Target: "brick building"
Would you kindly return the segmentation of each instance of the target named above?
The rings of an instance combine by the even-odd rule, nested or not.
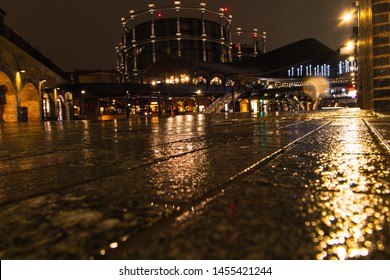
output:
[[[359,57],[361,104],[363,109],[390,110],[390,19],[390,0],[363,0],[355,3],[359,15],[358,36],[358,53]]]

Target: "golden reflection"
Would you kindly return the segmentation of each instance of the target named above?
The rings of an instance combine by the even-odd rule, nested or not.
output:
[[[316,244],[315,248],[318,253],[317,259],[346,259],[366,257],[375,249],[384,250],[383,242],[377,241],[383,226],[386,221],[386,214],[385,209],[388,207],[382,207],[385,202],[374,195],[355,194],[352,192],[330,192],[320,198],[311,197],[309,203],[309,209],[310,217],[317,217],[316,221],[306,221],[305,225],[311,233],[313,242]],[[374,209],[381,209],[380,213],[374,210]],[[317,212],[322,209],[321,215]]]
[[[46,122],[42,123],[44,124],[45,131],[52,132],[53,128],[52,122]]]
[[[81,153],[84,161],[86,162],[82,163],[85,165],[87,165],[86,161],[87,162],[92,158],[93,158],[94,154],[90,147],[91,147],[92,143],[92,136],[90,130],[90,125],[88,121],[82,121],[82,134],[81,145],[82,143]]]
[[[157,160],[163,160],[158,164],[152,165],[147,173],[147,179],[153,187],[157,195],[166,199],[176,199],[189,198],[203,192],[202,187],[206,186],[206,182],[212,173],[208,153],[204,148],[204,142],[199,140],[204,136],[204,117],[194,116],[177,116],[174,118],[170,118],[165,122],[159,125],[153,126],[152,134],[149,140],[151,157]]]
[[[158,165],[152,165],[148,173],[148,181],[152,184],[156,194],[167,199],[179,199],[193,197],[193,196],[202,192],[202,188],[208,184],[206,183],[210,176],[210,164],[208,160],[208,154],[204,149],[178,158],[173,158]]]
[[[320,155],[316,172],[321,178],[314,181],[312,187],[319,189],[320,193],[309,193],[301,200],[307,207],[304,217],[311,217],[304,223],[310,233],[317,252],[317,259],[342,259],[364,258],[370,255],[374,250],[384,250],[381,231],[385,223],[389,222],[388,201],[376,193],[388,193],[390,187],[389,183],[375,181],[383,171],[376,168],[372,162],[372,157],[363,154],[364,147],[356,141],[362,134],[359,129],[359,120],[354,120],[338,135],[333,148],[334,154],[328,154]]]

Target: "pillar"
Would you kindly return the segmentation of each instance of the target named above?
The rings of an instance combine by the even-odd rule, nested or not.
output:
[[[238,27],[240,28],[237,28],[238,42],[238,60],[241,61],[242,52],[241,47],[241,40],[242,28]]]
[[[390,110],[390,16],[390,0],[362,0],[354,2],[354,6],[358,9],[358,36],[357,34],[358,43],[358,101],[361,108],[365,109],[386,110]]]
[[[133,59],[133,71],[135,74],[138,70],[137,59],[137,52],[136,47],[137,49],[136,31],[136,25],[135,10],[131,10],[130,12],[131,16],[131,23],[132,29],[131,27],[132,33],[132,39],[131,43],[133,50],[133,55],[132,53]]]
[[[372,0],[372,15],[373,49],[373,97],[372,101],[374,109],[379,110],[390,110],[390,0]]]
[[[203,62],[207,62],[207,47],[206,40],[207,36],[206,29],[205,17],[206,3],[200,3],[201,8],[201,12],[202,30],[202,40],[203,58]]]
[[[257,57],[258,53],[257,43],[258,41],[258,29],[253,29],[253,39],[254,55],[253,53],[254,57]]]
[[[149,10],[151,17],[151,35],[150,35],[152,46],[152,61],[155,62],[156,60],[156,56],[155,39],[155,31],[154,16],[154,12],[155,12],[154,8],[154,4],[149,4]]]
[[[175,1],[177,16],[177,32],[176,32],[178,47],[178,54],[177,52],[178,57],[181,57],[181,29],[180,12],[180,1]]]

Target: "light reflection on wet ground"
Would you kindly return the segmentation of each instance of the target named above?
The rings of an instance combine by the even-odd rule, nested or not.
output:
[[[332,124],[338,127],[333,147],[329,154],[319,156],[318,168],[314,172],[321,176],[312,184],[326,190],[319,196],[319,200],[314,200],[310,197],[304,197],[303,201],[309,204],[307,211],[311,219],[313,212],[322,217],[315,220],[307,220],[306,225],[312,231],[313,242],[317,244],[318,259],[344,259],[366,257],[374,251],[384,251],[382,229],[387,226],[390,220],[388,195],[390,191],[390,174],[388,158],[384,156],[380,150],[373,149],[372,139],[367,134],[364,124],[361,119],[352,119]]]
[[[0,258],[87,258],[91,257],[173,259],[209,258],[278,259],[316,259],[389,258],[389,156],[381,150],[361,117],[376,125],[387,140],[386,119],[373,118],[370,114],[351,110],[339,112],[323,112],[260,117],[240,114],[206,116],[202,115],[178,116],[167,119],[147,118],[125,121],[91,122],[86,121],[36,124],[6,124],[1,127],[0,176],[0,231],[5,238],[0,248]],[[290,148],[290,143],[324,125],[322,129],[300,140]]]

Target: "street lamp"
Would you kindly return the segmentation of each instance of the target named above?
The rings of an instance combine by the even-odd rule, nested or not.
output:
[[[83,119],[85,119],[85,96],[86,92],[87,91],[83,90],[81,92],[81,101],[80,99],[81,103],[80,110],[81,110],[80,115],[82,118]]]
[[[197,104],[198,115],[200,112],[200,110],[199,97],[201,93],[201,90],[197,90],[196,95],[197,102],[196,100]]]
[[[17,88],[15,99],[16,103],[17,121],[23,121],[22,117],[23,111],[21,111],[19,96],[22,86],[22,78],[21,74],[23,74],[27,72],[23,69],[18,69],[16,73],[16,90]]]
[[[44,93],[45,89],[44,84],[46,83],[46,79],[42,79],[39,81],[39,85],[40,103],[40,107],[39,105],[41,121],[44,121],[47,115],[46,106],[46,104],[44,104]]]
[[[359,1],[355,1],[354,3],[353,1],[353,7],[352,9],[345,12],[341,15],[340,20],[339,26],[350,23],[356,20],[359,20],[359,8],[360,4]]]
[[[360,63],[359,50],[360,40],[359,36],[360,30],[359,31],[360,19],[360,1],[354,1],[352,7],[353,5],[353,9],[343,14],[341,21],[339,25],[340,26],[347,23],[352,23],[357,25],[353,27],[353,36],[350,41],[348,41],[343,49],[344,54],[351,55],[349,61],[351,64],[351,69],[352,83],[355,87],[355,90],[357,94],[358,100],[358,105],[362,108],[362,98],[360,90],[361,77],[360,72]]]
[[[348,23],[352,21],[354,17],[354,11],[349,11],[347,12],[342,15],[340,25],[345,24],[343,23]]]

